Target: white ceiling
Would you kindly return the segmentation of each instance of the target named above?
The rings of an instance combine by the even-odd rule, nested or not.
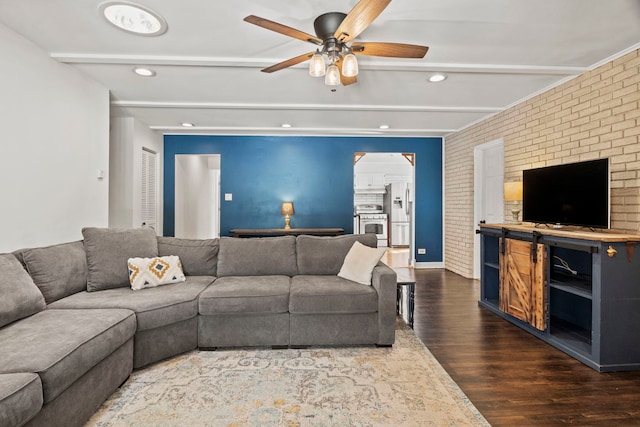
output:
[[[315,46],[247,23],[242,19],[250,13],[312,34],[314,17],[329,11],[349,12],[357,0],[134,0],[138,3],[159,13],[168,21],[169,30],[158,38],[132,35],[109,25],[98,12],[99,0],[1,0],[0,23],[31,40],[56,59],[75,67],[111,90],[112,115],[134,117],[163,133],[368,135],[443,136],[497,112],[521,100],[579,74],[608,58],[640,46],[640,0],[394,0],[356,40],[428,45],[430,49],[424,59],[395,59],[358,56],[361,69],[357,84],[331,91],[321,78],[309,77],[307,63],[266,75],[259,69],[314,50]],[[143,78],[132,73],[133,65],[146,65],[158,72],[154,78]],[[445,72],[449,78],[441,83],[429,83],[426,78],[433,72]],[[192,121],[196,126],[188,131],[179,124]],[[281,123],[291,123],[291,129],[281,129]],[[379,130],[380,124],[390,125],[390,130]]]

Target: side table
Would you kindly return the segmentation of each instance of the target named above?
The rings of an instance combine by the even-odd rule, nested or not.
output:
[[[408,268],[394,269],[397,274],[397,288],[396,311],[405,321],[409,327],[413,329],[415,301],[415,285],[416,281],[412,269]]]

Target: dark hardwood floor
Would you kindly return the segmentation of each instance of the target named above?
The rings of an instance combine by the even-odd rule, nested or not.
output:
[[[497,316],[477,304],[479,297],[479,282],[467,279],[446,270],[415,270],[416,283],[415,332],[478,409],[493,426],[520,426],[535,425],[556,426],[568,424],[583,426],[640,426],[640,372],[599,373]]]

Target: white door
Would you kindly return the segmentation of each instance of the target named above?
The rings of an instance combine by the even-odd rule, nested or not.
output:
[[[504,219],[503,183],[504,179],[503,142],[501,139],[477,146],[474,150],[474,176],[475,180],[474,189],[474,224],[475,230],[480,222],[493,223],[502,223]],[[480,236],[476,234],[474,238],[474,278],[480,278]]]
[[[148,226],[156,229],[157,225],[157,157],[156,153],[143,147],[142,152],[142,159],[141,198],[141,226]]]

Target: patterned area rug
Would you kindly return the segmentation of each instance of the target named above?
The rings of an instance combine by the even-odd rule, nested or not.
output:
[[[99,410],[86,425],[91,427],[142,426],[323,426],[489,426],[486,421],[411,330],[399,321],[395,345],[391,349],[365,346],[275,350],[269,349],[226,349],[210,352],[194,351],[134,372],[130,378]]]

